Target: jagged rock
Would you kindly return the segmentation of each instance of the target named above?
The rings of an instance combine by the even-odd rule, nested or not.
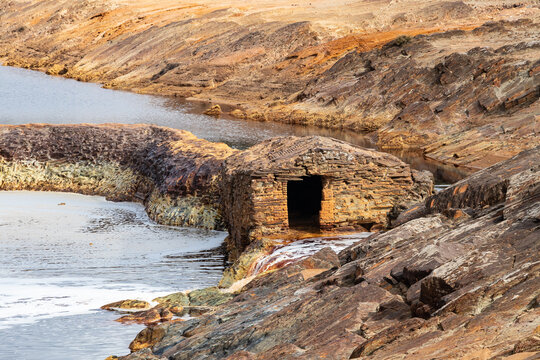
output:
[[[313,359],[317,358],[338,359],[358,358],[373,359],[428,359],[501,358],[512,355],[529,356],[538,352],[540,261],[538,246],[540,231],[536,215],[539,207],[536,166],[540,163],[540,147],[486,170],[452,187],[437,200],[438,204],[448,203],[472,206],[457,189],[467,185],[471,192],[477,184],[490,184],[494,188],[480,187],[494,196],[485,198],[490,204],[474,210],[471,216],[456,219],[440,214],[435,206],[430,216],[409,221],[385,233],[374,234],[339,253],[340,267],[336,258],[326,265],[331,267],[311,277],[303,277],[302,272],[331,254],[316,254],[308,261],[297,262],[258,276],[228,303],[218,307],[211,313],[183,323],[170,325],[162,339],[152,347],[152,354],[170,359]],[[499,183],[507,181],[509,185],[502,196]],[[516,172],[526,159],[531,166]],[[490,181],[497,170],[501,175],[498,181]],[[136,351],[128,359],[138,359]]]

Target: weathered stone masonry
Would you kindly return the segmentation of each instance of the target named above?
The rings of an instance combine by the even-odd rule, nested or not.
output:
[[[430,174],[413,170],[394,156],[358,147],[334,139],[315,137],[287,137],[270,139],[247,150],[233,155],[227,159],[222,171],[221,190],[224,219],[230,231],[229,249],[242,250],[255,240],[287,232],[295,219],[289,215],[289,211],[297,211],[294,201],[300,201],[300,207],[308,207],[307,222],[299,224],[300,229],[305,225],[325,230],[340,229],[365,231],[377,227],[385,227],[393,209],[417,202],[432,192],[432,180]],[[310,192],[303,197],[296,193],[304,191]],[[309,204],[315,197],[320,204]],[[295,217],[301,217],[301,213],[294,213]],[[309,206],[318,206],[310,211]]]
[[[282,137],[268,140],[245,151],[236,151],[224,144],[213,143],[197,138],[189,132],[150,125],[38,125],[0,126],[0,190],[35,190],[66,191],[105,196],[109,199],[142,202],[151,218],[164,224],[229,230],[228,247],[232,257],[236,257],[254,240],[281,236],[292,228],[367,230],[386,227],[390,214],[430,195],[432,190],[432,179],[429,173],[415,171],[394,156],[358,147],[333,139],[321,137]]]
[[[223,227],[218,207],[219,199],[217,182],[220,168],[224,159],[236,151],[226,145],[214,143],[199,139],[189,132],[148,125],[129,125],[107,124],[103,125],[42,125],[0,126],[0,190],[30,190],[75,192],[90,195],[100,195],[115,201],[133,201],[143,203],[150,217],[161,224],[219,229]]]

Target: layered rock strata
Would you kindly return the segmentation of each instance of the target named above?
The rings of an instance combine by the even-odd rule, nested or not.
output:
[[[126,2],[107,0],[78,1],[13,0],[0,3],[0,60],[9,65],[25,67],[82,80],[100,82],[106,86],[221,103],[233,116],[264,121],[269,120],[372,132],[380,147],[396,149],[418,149],[437,161],[474,169],[486,167],[538,144],[539,124],[539,30],[540,8],[536,0],[396,1],[338,1],[316,0],[294,3],[283,0],[268,2],[212,1],[138,0]]]
[[[124,360],[153,359],[226,359],[230,360],[271,359],[510,359],[536,359],[540,353],[540,248],[540,146],[483,171],[430,198],[423,206],[430,207],[430,215],[418,215],[386,233],[375,234],[337,254],[328,249],[278,270],[258,276],[230,301],[216,308],[213,312],[184,322],[166,323],[144,330],[137,339],[147,347],[120,358]]]
[[[122,201],[134,201],[143,203],[150,217],[160,223],[172,225],[193,226],[211,229],[222,229],[223,225],[218,207],[219,201],[218,180],[222,161],[236,151],[223,144],[213,143],[197,138],[189,132],[148,125],[125,125],[107,124],[103,125],[40,125],[0,126],[0,190],[32,190],[65,191],[104,196],[109,200]]]

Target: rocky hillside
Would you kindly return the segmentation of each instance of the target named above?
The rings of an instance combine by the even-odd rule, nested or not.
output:
[[[476,0],[454,1],[327,0],[254,2],[198,0],[194,2],[135,0],[10,0],[0,3],[0,60],[9,65],[31,68],[82,80],[99,82],[111,87],[184,97],[194,100],[228,104],[232,115],[242,118],[288,122],[372,132],[381,148],[419,149],[432,159],[473,169],[483,168],[539,143],[539,48],[540,6],[536,0]]]
[[[401,218],[402,224],[389,232],[373,235],[337,254],[327,248],[310,257],[257,277],[243,288],[234,298],[203,315],[187,321],[174,321],[152,326],[142,331],[130,346],[135,352],[121,360],[204,359],[251,360],[274,359],[481,359],[537,359],[540,352],[540,184],[540,146],[476,174],[433,196],[420,206],[424,210],[413,215],[409,211]]]

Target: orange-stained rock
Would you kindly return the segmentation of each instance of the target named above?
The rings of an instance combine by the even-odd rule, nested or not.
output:
[[[160,325],[156,325],[150,326],[142,330],[130,344],[129,349],[133,352],[146,348],[152,347],[164,337],[168,324],[162,324]]]
[[[220,105],[215,105],[202,112],[205,114],[211,116],[218,117],[221,115],[222,111]]]
[[[141,311],[135,312],[131,314],[123,316],[115,321],[125,323],[136,323],[147,324],[145,325],[161,322],[168,321],[172,319],[173,313],[166,307],[159,305],[155,307],[148,310]]]

